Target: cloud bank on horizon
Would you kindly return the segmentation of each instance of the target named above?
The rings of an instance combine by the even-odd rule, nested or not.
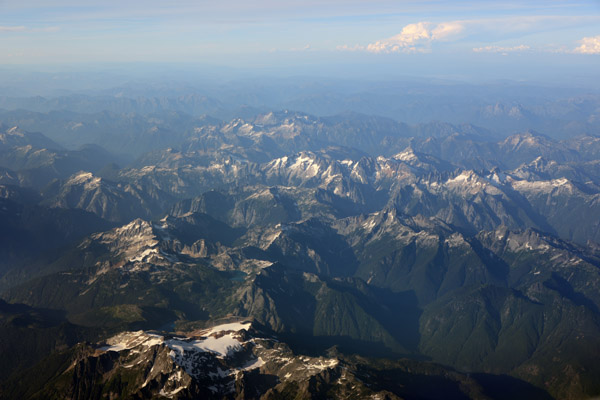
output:
[[[568,71],[570,59],[591,71],[600,63],[600,0],[582,0],[576,3],[565,0],[531,0],[519,2],[484,2],[469,0],[444,1],[440,0],[260,0],[252,3],[239,0],[225,0],[221,2],[138,0],[119,2],[115,0],[90,0],[83,3],[72,0],[58,0],[51,3],[40,0],[0,1],[0,44],[4,51],[0,53],[0,64],[15,64],[164,62],[175,63],[210,63],[223,66],[268,68],[323,64],[390,63],[411,60],[414,71],[422,71],[422,57],[437,57],[438,70],[453,64],[456,71],[481,59],[501,55],[505,61],[517,56],[525,69],[523,56],[540,63],[538,56],[554,58],[543,61],[549,65],[563,64]]]
[[[530,17],[518,17],[453,21],[435,23],[424,21],[409,24],[403,27],[399,34],[364,45],[359,44],[351,45],[346,44],[337,46],[337,50],[350,51],[364,51],[372,53],[423,53],[432,51],[432,44],[439,42],[453,43],[468,42],[474,38],[487,38],[493,42],[509,38],[520,40],[535,33],[544,32],[550,39],[554,30],[561,30],[578,27],[578,25],[598,18],[592,17],[575,17],[534,16]],[[570,46],[564,44],[560,45],[554,42],[539,43],[539,39],[534,39],[538,46],[519,43],[507,45],[486,44],[471,48],[474,53],[504,53],[529,51],[536,52],[595,54],[600,54],[600,35],[591,37],[585,37],[578,40],[571,40]]]

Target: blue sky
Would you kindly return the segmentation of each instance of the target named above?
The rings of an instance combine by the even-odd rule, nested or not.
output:
[[[81,63],[114,63],[149,62],[192,63],[254,68],[332,65],[347,65],[382,67],[392,70],[404,66],[409,74],[430,70],[442,72],[441,63],[449,67],[450,73],[470,68],[474,65],[502,67],[516,63],[532,68],[579,71],[588,75],[600,68],[600,0],[574,1],[398,1],[383,0],[361,1],[324,0],[288,1],[283,0],[171,1],[140,0],[124,1],[50,1],[0,0],[0,65],[27,64],[33,65]]]

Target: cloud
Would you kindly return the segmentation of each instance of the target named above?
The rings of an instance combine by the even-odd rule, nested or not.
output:
[[[461,22],[457,21],[453,22],[445,22],[437,24],[423,21],[417,23],[409,24],[403,27],[400,33],[389,38],[370,43],[364,46],[358,44],[353,46],[345,45],[337,46],[337,50],[344,51],[367,51],[373,53],[409,53],[426,52],[430,51],[430,46],[432,42],[439,41],[449,41],[458,38],[465,29],[465,25]]]
[[[298,47],[291,48],[290,51],[295,51],[293,52],[300,51],[307,51],[311,50],[311,45],[309,44],[307,44],[303,46],[298,48]]]
[[[435,41],[444,41],[449,40],[459,35],[464,29],[464,25],[459,22],[447,22],[438,24],[434,24],[429,22],[419,22],[404,26],[401,32],[395,36],[368,44],[364,49],[373,53],[395,53],[402,52],[406,53],[423,52],[427,52],[431,43]],[[348,50],[347,45],[343,50]]]
[[[580,41],[581,45],[573,50],[575,53],[586,54],[600,54],[600,35],[592,37],[585,37]]]
[[[451,39],[456,37],[460,35],[465,29],[465,24],[462,22],[446,22],[438,24],[433,30],[432,33],[432,40],[442,40]]]
[[[341,45],[336,48],[341,51],[367,51],[373,53],[417,53],[430,52],[435,43],[454,42],[465,39],[475,43],[480,42],[482,47],[472,48],[476,52],[494,52],[503,53],[525,51],[532,49],[521,46],[507,47],[490,46],[486,44],[508,40],[515,41],[534,33],[543,34],[554,31],[592,23],[600,22],[600,16],[577,16],[569,17],[546,15],[531,15],[529,16],[519,16],[458,20],[436,23],[424,21],[405,25],[397,35],[366,44],[348,45]],[[598,53],[598,36],[581,40],[582,45],[575,52],[594,54]],[[536,51],[543,51],[537,47]]]
[[[59,28],[55,26],[40,28],[30,28],[23,26],[0,26],[0,32],[56,32],[60,30]]]
[[[473,48],[473,52],[480,53],[499,53],[506,54],[516,52],[524,52],[532,49],[527,45],[519,45],[517,46],[508,47],[498,46],[488,46]]]
[[[345,45],[340,45],[336,46],[336,49],[340,51],[362,51],[366,50],[366,47],[357,44],[353,46]]]
[[[0,26],[0,32],[21,32],[26,30],[26,27],[24,26]]]

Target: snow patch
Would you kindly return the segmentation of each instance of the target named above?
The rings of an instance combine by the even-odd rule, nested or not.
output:
[[[163,387],[159,393],[159,395],[170,398],[172,398],[179,392],[187,388],[184,386],[182,386],[177,388],[172,391],[167,392]]]
[[[140,254],[135,257],[130,258],[129,260],[130,262],[134,262],[143,261],[146,257],[151,255],[154,254],[158,254],[159,252],[157,248],[147,248]]]
[[[164,342],[163,337],[159,335],[145,333],[144,331],[138,331],[136,332],[126,332],[113,337],[107,340],[108,346],[99,347],[99,350],[104,351],[114,351],[119,352],[123,350],[128,350],[140,346],[150,347],[155,345],[159,345]]]
[[[512,184],[513,188],[518,191],[531,192],[536,192],[548,194],[558,189],[562,190],[566,190],[571,194],[573,190],[573,186],[567,178],[563,178],[546,181],[527,181],[523,180],[519,181],[514,181]]]
[[[241,350],[242,348],[240,341],[232,334],[228,334],[220,337],[208,337],[205,339],[192,339],[188,340],[184,339],[170,339],[165,341],[165,344],[176,353],[176,355],[183,357],[185,352],[210,352],[222,357],[230,356],[236,352]]]
[[[224,332],[233,331],[237,332],[243,330],[248,331],[251,325],[251,322],[234,322],[236,323],[231,323],[219,325],[211,328],[205,335],[209,335],[220,332]]]
[[[240,369],[244,371],[252,370],[258,368],[259,368],[265,364],[264,360],[260,357],[258,357],[258,358],[249,362]]]
[[[417,157],[412,149],[408,149],[404,151],[393,156],[394,159],[406,162],[413,161],[418,161]]]

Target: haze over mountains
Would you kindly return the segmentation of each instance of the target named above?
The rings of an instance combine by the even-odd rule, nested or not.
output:
[[[236,117],[247,119],[270,112],[287,109],[321,117],[353,112],[387,117],[399,122],[414,124],[441,121],[456,124],[468,123],[485,128],[502,136],[531,129],[553,137],[563,138],[594,132],[598,127],[599,99],[596,88],[589,85],[573,88],[543,83],[524,83],[500,80],[481,83],[467,83],[451,80],[406,78],[401,81],[368,81],[356,79],[311,78],[307,77],[287,78],[260,77],[229,80],[204,78],[187,81],[171,76],[169,81],[157,83],[157,78],[132,81],[98,73],[96,88],[85,89],[75,86],[70,90],[51,90],[40,97],[40,85],[30,87],[28,83],[5,82],[0,100],[0,109],[6,110],[3,116],[3,122],[36,132],[47,123],[46,135],[65,135],[84,126],[83,132],[89,134],[98,119],[114,129],[138,131],[155,127],[178,132],[198,123],[189,121],[208,115],[227,122]],[[52,87],[52,82],[56,80],[66,85],[73,74],[58,73],[49,75],[42,80],[42,87]],[[87,144],[85,136],[79,139],[64,137],[64,143],[71,145]],[[148,115],[155,116],[154,121],[142,117]]]
[[[600,395],[600,96],[594,90],[543,88],[510,83],[478,86],[454,83],[347,83],[331,80],[327,87],[308,79],[290,83],[236,82],[208,85],[205,91],[142,88],[137,86],[39,97],[13,95],[0,97],[0,350],[5,358],[0,375],[0,398],[291,398],[553,398],[576,399]]]

